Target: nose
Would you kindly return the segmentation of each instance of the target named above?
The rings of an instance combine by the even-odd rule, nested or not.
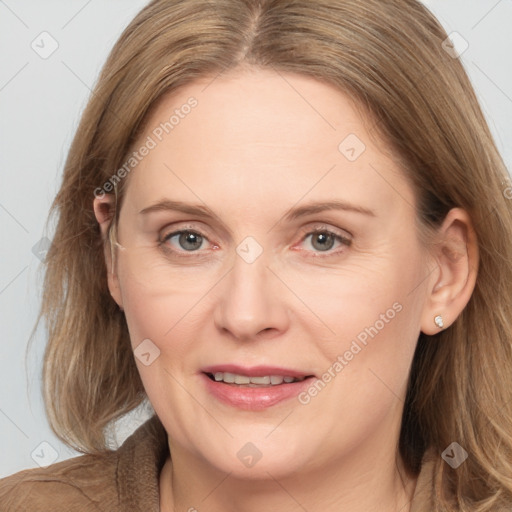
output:
[[[286,302],[288,295],[285,286],[268,266],[268,262],[265,252],[259,258],[252,262],[248,262],[236,255],[233,267],[223,281],[220,290],[220,296],[216,304],[214,315],[214,320],[218,329],[239,341],[247,341],[265,338],[274,338],[288,329],[290,307]]]

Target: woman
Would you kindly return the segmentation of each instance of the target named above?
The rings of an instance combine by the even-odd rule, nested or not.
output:
[[[88,454],[42,469],[22,472],[0,481],[1,510],[144,510],[179,511],[326,510],[404,512],[508,510],[512,506],[511,341],[512,218],[506,192],[508,176],[463,67],[453,52],[445,51],[447,35],[428,10],[414,0],[386,1],[158,0],[144,8],[125,31],[111,53],[86,110],[68,156],[63,183],[52,209],[60,216],[48,259],[42,313],[48,322],[49,339],[44,368],[45,398],[51,425],[63,441]],[[148,398],[156,414],[115,451],[106,450],[104,428]]]

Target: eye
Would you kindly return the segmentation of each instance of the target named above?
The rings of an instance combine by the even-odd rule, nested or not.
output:
[[[163,237],[160,243],[170,245],[170,250],[178,252],[182,251],[191,252],[196,251],[201,248],[203,243],[208,239],[201,234],[191,230],[180,230],[168,234]],[[177,249],[175,244],[179,244]]]
[[[316,228],[310,232],[303,238],[303,242],[310,240],[308,244],[312,248],[314,252],[328,253],[328,255],[336,254],[343,252],[344,248],[350,246],[352,242],[349,238],[324,228]],[[336,242],[343,247],[341,250],[330,251],[336,246]]]

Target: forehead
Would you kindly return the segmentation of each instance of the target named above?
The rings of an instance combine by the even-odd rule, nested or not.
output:
[[[197,81],[164,98],[153,112],[135,149],[151,139],[151,149],[140,161],[131,175],[127,195],[135,208],[143,208],[149,201],[179,195],[181,200],[203,200],[213,206],[250,209],[262,204],[287,206],[294,204],[303,197],[328,199],[342,197],[383,211],[398,204],[399,196],[410,206],[413,202],[412,194],[391,154],[370,136],[367,123],[349,98],[331,85],[301,75],[278,73],[271,70],[251,70]]]

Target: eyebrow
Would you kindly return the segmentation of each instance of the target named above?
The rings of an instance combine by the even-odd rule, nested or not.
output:
[[[164,199],[145,208],[140,211],[139,214],[148,214],[154,212],[171,210],[204,217],[216,217],[212,210],[205,205],[184,203],[180,201],[175,201]]]
[[[369,216],[376,217],[376,213],[372,210],[361,206],[352,204],[348,202],[339,200],[331,200],[333,201],[317,202],[312,203],[299,207],[290,209],[287,213],[284,218],[289,221],[305,216],[317,213],[324,211],[333,210],[349,211]]]
[[[338,200],[331,200],[333,201],[315,202],[298,207],[292,208],[285,214],[284,219],[290,221],[309,215],[324,211],[333,210],[349,211],[369,216],[376,217],[376,213],[370,209],[344,201]],[[201,217],[208,217],[219,218],[211,209],[204,205],[198,204],[192,204],[179,201],[164,199],[145,208],[138,213],[141,214],[147,214],[160,211],[177,211]]]

